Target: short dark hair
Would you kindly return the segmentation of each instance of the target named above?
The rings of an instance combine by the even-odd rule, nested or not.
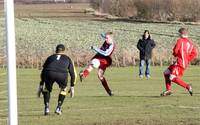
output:
[[[145,33],[148,33],[149,35],[150,36],[146,39],[151,39],[151,36],[149,30],[145,30],[142,36],[143,39],[145,39]]]
[[[181,27],[183,28],[181,28],[177,31],[181,34],[186,34],[188,31],[188,29]]]
[[[64,51],[65,51],[65,46],[62,44],[58,44],[56,47],[56,53],[58,53]]]
[[[150,35],[149,30],[145,30],[144,33],[144,35],[147,31],[148,33],[148,35],[149,33]]]

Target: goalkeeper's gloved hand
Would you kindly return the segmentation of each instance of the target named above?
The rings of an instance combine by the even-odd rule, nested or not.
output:
[[[38,98],[40,98],[40,96],[43,91],[43,85],[39,85],[37,93]]]
[[[70,87],[69,91],[67,92],[70,93],[70,97],[73,98],[74,96],[74,87]]]

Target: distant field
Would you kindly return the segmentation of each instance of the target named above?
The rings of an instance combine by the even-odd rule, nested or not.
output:
[[[46,4],[27,4],[15,3],[15,16],[18,17],[39,17],[56,18],[70,18],[79,19],[81,18],[88,19],[93,16],[87,15],[84,12],[85,9],[90,7],[90,5],[86,3],[78,4],[74,3],[74,4],[65,3],[61,3],[53,4],[54,3]],[[0,4],[0,15],[3,16],[3,4]]]
[[[100,38],[99,34],[104,31],[113,31],[115,39],[117,46],[114,55],[113,61],[114,65],[128,65],[133,64],[136,59],[137,62],[138,56],[138,51],[136,47],[138,39],[141,38],[142,33],[146,29],[150,30],[150,32],[157,45],[154,51],[154,55],[153,60],[159,64],[161,60],[163,63],[172,61],[171,50],[174,45],[178,35],[177,31],[180,27],[185,26],[189,28],[191,38],[200,50],[200,25],[190,25],[174,24],[152,23],[143,23],[120,21],[113,21],[103,20],[84,13],[84,9],[91,7],[87,4],[28,4],[24,5],[20,4],[15,4],[16,26],[16,34],[18,65],[40,65],[46,57],[48,55],[54,52],[54,48],[56,44],[61,43],[65,44],[67,48],[67,54],[74,59],[76,64],[86,63],[91,57],[94,53],[90,50],[90,46],[94,45],[99,46],[103,40]],[[0,18],[0,50],[5,44],[5,39],[4,18]],[[2,50],[0,54],[4,54]]]
[[[115,36],[116,45],[116,49],[114,53],[114,64],[115,66],[119,61],[121,66],[123,58],[124,56],[126,64],[133,64],[132,59],[134,58],[138,59],[138,51],[136,47],[138,39],[141,38],[142,33],[145,29],[149,29],[157,45],[154,51],[154,55],[153,59],[159,63],[160,60],[169,61],[171,60],[171,52],[177,38],[177,30],[183,25],[167,24],[145,23],[134,23],[114,21],[115,22],[105,21],[79,20],[58,20],[47,18],[16,18],[16,34],[17,50],[18,64],[27,64],[37,63],[36,61],[42,62],[48,55],[53,53],[55,48],[56,44],[61,43],[65,44],[67,48],[67,54],[75,60],[75,62],[86,63],[92,56],[94,54],[90,49],[91,46],[101,46],[103,39],[101,39],[99,34],[104,31],[113,31]],[[187,25],[191,32],[191,37],[194,42],[197,46],[199,51],[200,39],[200,26],[196,25]],[[1,38],[0,46],[2,47],[6,45],[3,42],[4,38],[4,28],[0,26],[0,33]],[[0,20],[0,25],[3,26],[4,20],[2,17]]]
[[[91,15],[87,14],[85,14],[85,9],[90,8],[90,4],[85,3],[83,4],[79,4],[73,3],[75,4],[63,3],[60,3],[56,4],[15,4],[15,11],[16,17],[34,17],[49,18],[66,19],[94,19],[96,18]]]
[[[199,125],[200,123],[200,83],[199,85],[200,77],[199,73],[200,67],[192,67],[188,68],[183,79],[193,85],[194,92],[194,96],[191,97],[186,90],[174,84],[173,89],[174,95],[167,97],[159,97],[160,92],[164,90],[164,81],[162,75],[162,73],[165,67],[152,67],[152,79],[138,79],[138,67],[128,67],[126,68],[112,68],[108,69],[105,75],[109,82],[109,84],[116,96],[108,97],[96,76],[96,71],[93,71],[91,75],[80,84],[79,79],[76,85],[74,98],[66,98],[63,108],[63,113],[60,117],[53,113],[57,102],[57,95],[60,91],[55,83],[50,104],[51,115],[47,116],[43,116],[43,102],[42,98],[37,98],[36,95],[39,79],[40,70],[20,69],[17,71],[18,91],[18,103],[19,125]],[[1,76],[0,83],[0,125],[6,125],[7,121],[7,103],[5,77],[2,73],[6,71],[1,69],[0,72]]]

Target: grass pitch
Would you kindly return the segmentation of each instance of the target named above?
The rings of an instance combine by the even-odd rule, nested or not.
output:
[[[50,116],[43,116],[43,99],[35,97],[39,81],[39,77],[40,71],[35,69],[20,69],[17,71],[18,87],[18,109],[19,125],[170,125],[200,125],[200,86],[199,82],[200,78],[199,71],[200,67],[191,67],[187,69],[183,78],[186,82],[192,83],[194,91],[194,96],[190,96],[187,91],[173,83],[173,95],[168,97],[159,97],[160,92],[164,90],[164,80],[162,76],[162,72],[167,67],[152,67],[152,75],[151,79],[138,79],[138,67],[128,67],[126,68],[108,68],[105,75],[109,82],[110,86],[114,92],[115,96],[111,97],[107,96],[107,95],[96,76],[96,71],[92,71],[91,75],[80,84],[78,79],[75,90],[75,97],[71,98],[67,97],[63,105],[63,114],[60,116],[53,114],[57,103],[57,98],[59,91],[58,87],[55,83],[50,103]],[[7,88],[5,82],[5,70],[1,69],[0,90],[0,125],[6,125],[7,123]]]

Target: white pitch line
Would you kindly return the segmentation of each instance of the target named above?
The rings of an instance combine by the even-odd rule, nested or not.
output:
[[[200,107],[187,106],[178,106],[179,108],[190,109],[200,109]]]
[[[161,107],[172,107],[172,105],[155,105],[153,106],[152,107],[158,108]],[[151,107],[151,106],[150,106],[150,107]]]
[[[106,107],[104,108],[89,108],[75,109],[70,109],[73,111],[87,111],[100,110],[106,110],[119,109],[129,109],[126,107]]]
[[[171,105],[154,105],[156,106],[151,106],[155,108],[168,107],[175,107]]]
[[[105,108],[97,108],[99,109],[95,108],[90,108],[76,109],[70,109],[72,111],[88,111],[99,110],[103,110],[116,109],[113,107],[107,107]],[[43,114],[43,110],[39,111],[40,110],[36,110],[34,111],[29,111],[29,113],[25,113],[25,111],[17,112],[20,114],[18,115],[23,114],[27,114],[34,113]],[[122,107],[120,109],[128,109],[126,107]],[[52,112],[50,109],[50,113],[54,113],[54,109]],[[66,109],[66,113],[67,112],[69,109]],[[120,108],[116,108],[118,109]],[[64,109],[64,111],[65,111],[65,110]],[[1,114],[1,113],[0,112],[0,114]]]
[[[94,109],[91,108],[79,109],[78,110],[82,111],[86,111],[97,110],[103,110],[116,109],[113,107],[106,107],[104,108],[100,108],[96,109],[98,108],[92,108]],[[120,108],[121,110],[122,108],[123,107]],[[119,109],[119,107],[117,108]],[[77,109],[74,109],[76,110],[77,110]]]

